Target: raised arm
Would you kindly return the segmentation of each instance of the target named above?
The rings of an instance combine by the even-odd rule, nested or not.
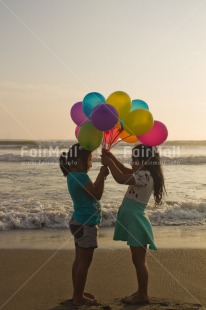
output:
[[[128,168],[123,164],[111,153],[106,150],[102,150],[102,154],[107,156],[112,159],[112,160],[115,164],[118,169],[124,174],[130,174],[132,173],[132,169]]]
[[[102,166],[95,182],[93,184],[92,182],[88,183],[85,187],[85,190],[89,196],[90,195],[93,198],[97,200],[100,200],[103,194],[104,188],[105,179],[106,177],[109,173],[108,169],[106,166]]]
[[[109,168],[115,181],[120,184],[130,185],[134,185],[136,184],[135,179],[132,172],[128,174],[128,173],[126,174],[122,173],[122,172],[116,165],[112,159],[108,156],[103,155],[102,158],[102,163],[103,165],[107,165]]]

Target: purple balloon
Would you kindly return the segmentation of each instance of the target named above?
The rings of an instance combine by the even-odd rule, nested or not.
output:
[[[89,120],[83,111],[82,106],[82,102],[78,102],[74,104],[71,109],[70,114],[72,119],[76,125],[81,126],[85,123],[89,121]]]
[[[168,133],[167,127],[161,122],[159,121],[154,121],[154,125],[153,125],[152,129],[145,134],[141,136],[138,136],[139,141],[144,144],[148,146],[157,146],[161,144],[167,139]]]
[[[108,104],[99,104],[99,105],[95,107],[93,111],[92,110],[91,120],[95,128],[96,128],[101,131],[108,131],[114,127],[117,124],[118,120],[118,113],[117,111],[112,105]]]

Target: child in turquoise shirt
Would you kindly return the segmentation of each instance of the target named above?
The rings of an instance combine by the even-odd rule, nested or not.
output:
[[[67,179],[68,189],[72,198],[74,205],[74,212],[72,218],[77,221],[81,223],[85,223],[88,225],[96,225],[100,223],[101,219],[101,206],[99,201],[94,197],[90,195],[88,195],[88,192],[84,189],[91,181],[87,173],[81,172],[71,172],[67,175]]]
[[[95,182],[93,184],[87,173],[92,166],[92,153],[82,148],[78,142],[70,148],[67,154],[63,153],[60,158],[60,167],[65,177],[67,177],[67,183],[69,192],[73,201],[74,211],[69,224],[72,235],[73,233],[75,244],[75,259],[73,263],[72,272],[73,287],[74,289],[72,301],[74,305],[80,305],[84,304],[89,305],[94,305],[98,304],[93,295],[85,292],[84,291],[89,267],[92,261],[94,250],[97,246],[97,237],[98,225],[101,220],[101,206],[99,200],[101,199],[103,192],[105,179],[109,172],[107,167],[102,166]]]

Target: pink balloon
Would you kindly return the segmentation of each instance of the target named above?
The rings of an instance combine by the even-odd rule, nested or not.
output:
[[[75,131],[75,135],[78,140],[78,134],[81,127],[80,126],[76,126]]]
[[[89,120],[83,111],[82,106],[82,102],[78,102],[74,104],[71,109],[70,114],[72,119],[76,125],[81,126],[85,123],[89,121]]]
[[[167,139],[168,133],[167,127],[161,122],[159,121],[154,121],[154,125],[153,125],[152,129],[145,134],[141,136],[138,136],[139,141],[144,144],[148,146],[157,146],[161,144]]]

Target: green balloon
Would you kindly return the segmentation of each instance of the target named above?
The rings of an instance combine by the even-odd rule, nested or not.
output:
[[[88,123],[83,124],[79,131],[78,136],[78,140],[80,144],[85,150],[92,151],[98,148],[100,145],[102,141],[103,137],[103,133],[95,128],[91,122],[86,122]]]

